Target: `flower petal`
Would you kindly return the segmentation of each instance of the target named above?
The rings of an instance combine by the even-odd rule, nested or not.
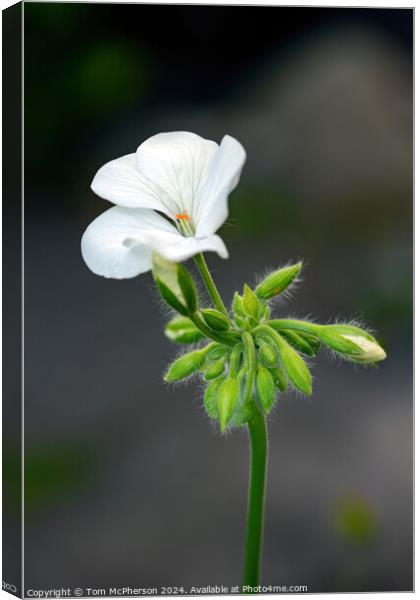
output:
[[[82,237],[81,246],[82,255],[88,267],[95,273],[104,277],[120,279],[134,277],[151,269],[151,257],[152,251],[150,247],[141,243],[140,237],[143,231],[159,229],[164,232],[176,231],[172,225],[163,217],[151,210],[145,209],[132,209],[120,207],[113,207],[103,213],[90,224]]]
[[[195,198],[197,190],[202,182],[208,175],[209,165],[218,150],[218,146],[215,142],[207,140],[193,133],[187,132],[170,132],[154,135],[141,144],[136,152],[137,167],[141,174],[159,186],[175,203],[177,207],[174,213],[168,216],[175,218],[175,213],[181,213],[185,210],[194,223]]]
[[[169,216],[172,216],[176,207],[172,200],[168,197],[166,193],[155,184],[140,174],[137,168],[136,161],[136,155],[133,153],[111,161],[107,163],[98,170],[92,182],[91,187],[94,192],[101,197],[117,205],[127,207],[144,208],[157,210]]]
[[[242,168],[246,158],[246,154],[242,145],[233,137],[226,135],[223,139],[220,146],[211,163],[208,178],[202,185],[198,192],[198,211],[196,217],[196,235],[199,237],[211,235],[215,233],[228,217],[228,205],[227,201],[229,193],[235,188],[239,180]]]
[[[142,243],[148,246],[160,255],[167,260],[174,262],[181,262],[190,258],[204,251],[214,251],[222,258],[228,258],[228,252],[222,239],[216,235],[209,236],[201,238],[191,237],[184,237],[176,230],[173,232],[167,232],[156,230],[150,230],[141,232],[138,237]]]

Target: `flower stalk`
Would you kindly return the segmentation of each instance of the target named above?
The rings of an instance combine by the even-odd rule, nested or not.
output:
[[[223,314],[228,317],[229,315],[227,310],[220,295],[209,270],[205,258],[202,252],[195,257],[195,261],[210,296],[215,307]]]
[[[265,503],[266,479],[268,456],[268,440],[266,420],[261,410],[257,409],[248,423],[248,427],[250,446],[250,466],[246,536],[243,582],[244,586],[258,586],[260,582],[260,571],[262,555],[262,549]]]

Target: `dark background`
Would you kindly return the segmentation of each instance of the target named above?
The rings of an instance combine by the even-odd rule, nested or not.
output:
[[[221,232],[232,256],[227,262],[208,254],[208,260],[224,298],[262,272],[292,259],[305,259],[305,280],[289,305],[279,305],[277,314],[318,317],[321,322],[337,317],[361,317],[375,328],[390,358],[375,369],[357,369],[322,356],[316,361],[314,394],[309,400],[290,393],[280,400],[269,424],[271,442],[264,553],[263,584],[308,586],[308,591],[410,590],[412,581],[412,10],[72,4],[25,3],[25,544],[26,588],[66,587],[240,585],[246,503],[248,454],[246,432],[220,437],[206,419],[197,382],[172,389],[162,384],[161,375],[176,351],[161,333],[164,320],[149,274],[132,280],[114,281],[93,276],[80,257],[80,238],[86,226],[110,204],[91,193],[90,183],[97,169],[106,161],[134,151],[143,140],[159,131],[190,130],[218,142],[226,132],[240,139],[249,154],[240,185],[232,195],[230,219]]]

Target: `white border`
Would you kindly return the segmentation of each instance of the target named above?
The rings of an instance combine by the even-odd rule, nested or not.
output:
[[[193,5],[201,4],[212,5],[235,5],[280,6],[299,7],[306,8],[310,7],[361,8],[400,8],[415,9],[415,3],[389,0],[376,1],[372,0],[366,0],[355,2],[343,0],[338,4],[322,0],[314,2],[300,2],[296,0],[263,2],[256,0],[233,0],[200,2],[196,0],[183,0],[179,2],[172,0],[144,0],[140,3],[133,0],[94,0],[89,3],[136,4],[160,4]],[[22,270],[22,387],[22,492],[22,589],[24,591],[24,566],[25,562],[24,551],[24,430],[25,423],[24,416],[24,288],[24,230],[24,109],[24,2],[22,12],[22,149],[22,180],[21,184],[22,202],[22,262],[21,266]],[[376,593],[375,597],[399,600],[407,597],[407,593],[389,593]],[[336,593],[334,597],[357,598],[362,594],[344,593]],[[2,10],[17,3],[9,0],[0,0],[0,6]],[[420,32],[415,10],[414,19],[414,41]],[[415,575],[420,571],[420,558],[416,552],[415,557]],[[267,596],[274,598],[297,596],[302,596],[302,594],[281,594]],[[420,357],[415,353],[415,372],[420,371]],[[415,60],[414,76],[416,82],[418,79],[418,61]],[[415,462],[419,464],[419,446],[415,446]],[[418,212],[414,211],[414,227],[418,229]],[[417,157],[414,153],[414,173],[416,173],[419,162]],[[2,591],[0,599],[11,599],[10,595]],[[420,531],[420,526],[417,520],[415,526],[416,539]],[[332,595],[319,593],[315,595],[323,599]],[[418,97],[415,97],[415,114],[419,102]],[[418,130],[417,121],[415,121],[414,132],[415,137]],[[418,297],[418,286],[416,281],[415,286],[415,297]],[[417,499],[418,485],[415,481],[415,496]],[[416,426],[418,419],[418,411],[412,427]],[[75,0],[58,0],[62,2],[74,2]],[[219,596],[231,600],[233,596]],[[418,249],[415,245],[415,263]],[[205,598],[214,598],[214,596],[201,596]],[[243,599],[247,596],[238,596]]]

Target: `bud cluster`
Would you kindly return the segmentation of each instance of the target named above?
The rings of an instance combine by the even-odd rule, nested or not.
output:
[[[154,279],[162,297],[178,314],[166,324],[165,333],[169,339],[180,344],[191,344],[208,340],[207,344],[182,355],[171,364],[165,376],[167,382],[178,382],[198,374],[204,382],[204,408],[210,419],[218,421],[222,432],[229,427],[244,426],[258,409],[270,414],[278,394],[284,392],[290,387],[306,395],[312,394],[312,378],[305,359],[315,357],[322,345],[343,357],[357,363],[373,363],[384,359],[386,355],[372,335],[356,325],[344,324],[324,325],[293,319],[271,319],[270,300],[286,291],[301,273],[301,263],[284,267],[271,273],[253,289],[245,284],[242,295],[234,293],[230,312],[200,307],[194,281],[183,265],[168,262],[156,255],[153,262]]]

